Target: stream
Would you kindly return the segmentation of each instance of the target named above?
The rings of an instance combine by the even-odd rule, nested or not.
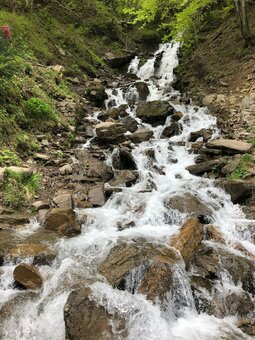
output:
[[[195,163],[196,155],[190,152],[191,143],[189,139],[190,133],[203,129],[213,129],[213,138],[220,136],[215,117],[211,116],[207,108],[181,103],[181,94],[174,90],[174,70],[178,63],[179,43],[167,44],[159,46],[154,56],[140,67],[141,60],[137,57],[129,65],[129,73],[136,75],[138,80],[147,83],[150,93],[146,101],[162,100],[170,101],[176,110],[184,113],[180,121],[183,127],[181,133],[170,138],[161,138],[164,128],[171,123],[171,115],[167,119],[165,125],[152,126],[136,117],[136,112],[138,95],[135,85],[136,80],[132,80],[129,85],[112,87],[107,90],[108,98],[105,103],[107,108],[128,104],[127,113],[136,119],[140,126],[148,128],[153,131],[153,139],[134,145],[132,153],[139,175],[137,183],[130,187],[122,187],[122,191],[112,194],[103,207],[86,209],[87,221],[83,226],[81,235],[73,238],[63,238],[55,245],[58,255],[51,266],[40,266],[39,269],[45,280],[42,292],[20,303],[16,298],[24,293],[14,288],[12,273],[16,263],[7,263],[1,268],[0,285],[0,306],[14,298],[15,311],[0,327],[1,340],[65,340],[65,326],[63,312],[66,301],[75,284],[86,282],[92,290],[95,301],[106,308],[109,313],[118,313],[125,321],[128,331],[127,340],[188,340],[253,339],[236,327],[237,315],[228,315],[221,318],[198,310],[190,282],[190,277],[196,273],[196,268],[192,267],[186,271],[183,262],[174,273],[174,288],[163,308],[160,302],[153,303],[136,290],[140,267],[133,271],[126,280],[126,290],[115,289],[100,275],[97,268],[107,257],[111,250],[121,242],[131,243],[141,239],[156,245],[167,245],[170,237],[177,234],[183,224],[191,214],[166,206],[165,202],[168,198],[190,194],[210,210],[210,221],[224,237],[224,245],[207,240],[202,243],[244,258],[249,258],[233,246],[238,243],[255,257],[255,248],[249,226],[255,222],[247,220],[240,207],[232,203],[229,195],[222,189],[215,186],[213,179],[194,176],[186,168]],[[223,266],[220,275],[214,282],[213,287],[222,299],[231,291],[238,293],[243,292],[241,282],[236,283]],[[205,290],[200,290],[201,300],[206,297],[209,301],[213,297]],[[106,150],[108,164],[112,166],[112,153]],[[155,69],[155,61],[160,52],[162,56],[159,66]],[[131,226],[119,230],[119,224]],[[35,229],[31,228],[31,234],[39,227],[36,223]],[[88,142],[83,149],[91,147]],[[83,213],[77,208],[78,215]]]

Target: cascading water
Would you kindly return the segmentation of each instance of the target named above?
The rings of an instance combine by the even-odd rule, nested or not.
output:
[[[176,102],[172,105],[184,114],[180,121],[183,126],[182,134],[166,139],[160,139],[164,126],[153,127],[148,124],[143,124],[136,116],[136,103],[130,105],[127,111],[140,125],[148,127],[154,132],[154,138],[138,145],[132,150],[139,174],[139,182],[129,188],[123,187],[121,192],[113,194],[102,208],[87,209],[88,220],[80,236],[59,241],[56,246],[58,255],[52,266],[41,266],[40,270],[45,280],[43,291],[36,296],[32,296],[28,301],[14,300],[17,305],[12,315],[0,327],[1,338],[7,340],[25,339],[44,340],[58,340],[66,338],[63,314],[64,305],[72,287],[80,282],[95,282],[90,285],[95,301],[104,306],[110,314],[116,312],[125,319],[128,330],[127,340],[159,340],[180,339],[193,340],[210,339],[214,340],[231,335],[233,339],[248,339],[250,338],[235,327],[236,316],[221,318],[197,312],[189,281],[190,272],[185,271],[184,264],[180,263],[176,268],[173,279],[173,290],[168,295],[167,302],[162,309],[159,303],[152,303],[136,291],[144,267],[135,268],[126,278],[126,290],[122,291],[112,287],[104,281],[97,271],[97,267],[106,257],[114,246],[121,240],[131,241],[140,238],[156,244],[167,244],[170,236],[177,234],[181,226],[189,214],[165,206],[165,200],[175,196],[189,193],[197,198],[211,210],[211,221],[225,237],[225,248],[239,254],[232,246],[238,241],[255,256],[255,248],[250,239],[248,228],[249,224],[239,206],[232,204],[229,196],[221,189],[215,187],[213,180],[194,176],[185,169],[195,163],[195,156],[189,150],[188,136],[194,131],[211,128],[217,137],[216,119],[208,114],[207,108],[196,108],[190,105],[184,105]],[[143,66],[139,67],[139,58],[134,58],[128,70],[147,83],[150,91],[148,100],[167,100],[178,97],[178,93],[172,89],[171,85],[174,79],[173,71],[178,63],[177,53],[179,48],[178,44],[165,44]],[[0,307],[7,301],[23,294],[19,290],[13,289],[12,274],[14,263],[6,263],[1,269],[0,284]],[[130,93],[136,93],[134,81],[127,89],[117,88],[108,90],[109,99],[105,102],[107,106],[118,106],[129,103]],[[222,297],[230,287],[241,288],[234,285],[229,276],[222,273],[222,284],[218,283]],[[119,224],[128,225],[132,220],[132,227],[121,230],[117,229]],[[159,67],[155,69],[155,60],[160,53],[162,57]],[[148,150],[153,150],[154,154],[153,159],[149,155]],[[170,117],[164,125],[169,125]]]

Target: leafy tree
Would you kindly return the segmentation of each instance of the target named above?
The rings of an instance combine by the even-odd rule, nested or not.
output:
[[[154,21],[155,19],[160,18],[159,28],[165,29],[165,39],[172,37],[176,38],[181,36],[181,39],[187,44],[192,44],[198,40],[198,33],[208,25],[208,23],[213,24],[213,22],[223,21],[228,13],[235,7],[237,11],[242,35],[246,45],[250,45],[254,43],[254,39],[250,29],[247,13],[248,0],[119,0],[123,7],[122,10],[131,17],[134,24],[140,23],[143,26]]]

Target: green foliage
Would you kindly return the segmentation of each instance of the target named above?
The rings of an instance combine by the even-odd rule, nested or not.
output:
[[[198,34],[201,30],[206,29],[207,25],[217,25],[218,22],[223,20],[229,12],[234,7],[233,0],[145,0],[135,1],[137,0],[123,1],[119,0],[122,4],[122,12],[129,16],[133,24],[140,23],[143,27],[146,25],[156,21],[158,25],[158,29],[162,31],[165,35],[164,40],[168,40],[174,38],[185,42],[185,44],[190,45],[197,42],[199,37]]]
[[[20,164],[20,160],[16,153],[15,152],[8,149],[0,151],[0,166],[7,166],[18,165]]]
[[[38,174],[32,174],[20,173],[7,169],[4,174],[4,180],[0,184],[0,198],[3,204],[6,206],[20,210],[28,206],[31,201],[36,193],[38,192],[40,185],[41,176]]]
[[[42,120],[47,120],[53,118],[52,113],[52,109],[42,100],[39,98],[33,97],[31,98],[25,102],[24,108],[26,116],[30,119],[33,120],[39,120],[41,124]]]

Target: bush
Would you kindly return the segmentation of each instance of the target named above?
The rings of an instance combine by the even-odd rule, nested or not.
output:
[[[52,118],[52,112],[50,106],[48,105],[42,100],[39,98],[33,97],[31,98],[25,102],[25,108],[24,106],[25,113],[28,118],[32,120],[50,120],[48,119]]]

